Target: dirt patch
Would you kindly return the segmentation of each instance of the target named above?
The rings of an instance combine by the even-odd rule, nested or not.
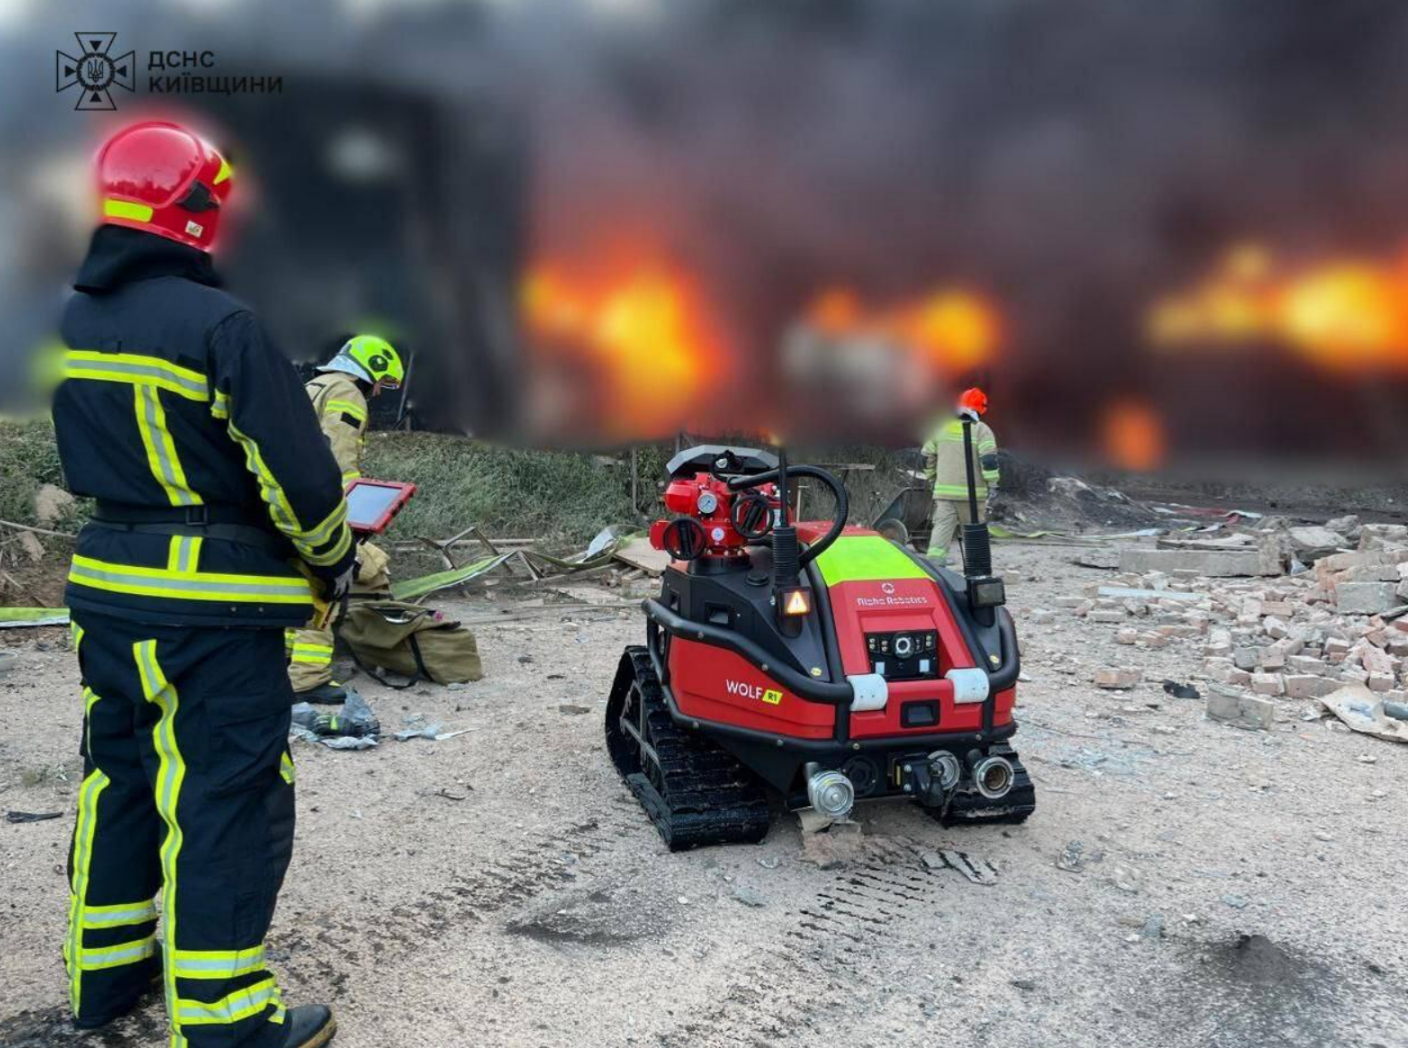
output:
[[[168,1034],[158,995],[154,994],[133,1013],[103,1029],[92,1031],[80,1031],[73,1026],[69,1012],[65,1008],[25,1011],[6,1019],[0,1019],[0,1046],[7,1048],[63,1048],[82,1045],[86,1048],[142,1048],[164,1042]]]
[[[1115,1043],[1141,1048],[1408,1044],[1398,973],[1408,968],[1408,925],[1398,895],[1408,855],[1408,795],[1392,787],[1408,768],[1408,750],[1300,719],[1310,704],[1278,697],[1271,730],[1251,733],[1206,720],[1201,702],[1173,698],[1159,682],[1188,680],[1203,638],[1147,649],[1117,645],[1114,627],[1052,610],[1093,581],[1070,547],[1012,544],[997,549],[1024,650],[1015,745],[1037,784],[1038,810],[1022,827],[944,828],[909,804],[861,805],[865,850],[831,870],[805,862],[797,820],[780,814],[762,845],[670,854],[611,765],[603,746],[604,700],[622,649],[644,635],[638,610],[436,597],[434,603],[476,630],[487,670],[484,680],[453,689],[420,685],[399,693],[356,679],[388,730],[417,714],[467,734],[350,753],[297,743],[299,840],[268,945],[289,1004],[325,1001],[338,1010],[341,1048],[421,1044],[567,1048],[963,1044],[1059,1048]],[[156,1000],[112,1032],[77,1040],[66,1024],[61,960],[70,819],[0,826],[0,861],[8,904],[0,908],[0,1046],[134,1048],[162,1043],[163,1009]],[[16,668],[0,684],[0,811],[73,811],[82,702],[72,652],[22,629]],[[1120,693],[1095,689],[1092,673],[1102,665],[1138,665],[1142,681]],[[1082,863],[1059,865],[1073,841],[1084,841]]]

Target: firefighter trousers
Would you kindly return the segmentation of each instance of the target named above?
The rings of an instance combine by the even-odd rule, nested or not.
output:
[[[955,536],[961,537],[961,523],[972,523],[967,500],[935,499],[933,513],[933,525],[926,556],[941,565],[947,561],[949,551]],[[986,520],[986,507],[980,500],[979,505],[979,522]]]
[[[225,629],[150,625],[76,612],[73,629],[84,686],[83,776],[69,861],[69,923],[64,949],[72,1009],[80,1023],[97,1023],[124,1013],[160,978],[175,1048],[269,1048],[283,1044],[285,1011],[277,982],[265,966],[264,940],[292,853],[294,826],[294,768],[288,748],[291,697],[280,629]]]

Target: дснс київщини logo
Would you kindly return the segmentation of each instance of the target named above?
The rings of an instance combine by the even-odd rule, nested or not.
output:
[[[135,91],[135,50],[119,56],[109,55],[117,33],[88,32],[75,34],[82,55],[76,58],[62,51],[56,51],[56,92],[62,92],[76,86],[80,88],[79,98],[75,105],[75,110],[116,110],[110,89],[115,85],[129,91]]]

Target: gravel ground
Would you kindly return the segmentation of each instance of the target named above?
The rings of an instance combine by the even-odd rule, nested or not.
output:
[[[328,1000],[342,1019],[338,1046],[695,1046],[971,1044],[1185,1046],[1408,1045],[1404,888],[1407,749],[1302,719],[1309,704],[1280,699],[1274,730],[1254,733],[1205,720],[1202,702],[1168,697],[1157,681],[1187,680],[1200,660],[1193,639],[1150,652],[1113,645],[1113,628],[1061,613],[1041,626],[1021,619],[1102,575],[1071,564],[1072,548],[1006,544],[999,549],[1025,650],[1017,744],[1038,786],[1038,812],[1021,828],[944,829],[907,804],[862,808],[863,848],[849,865],[825,870],[804,860],[796,818],[779,815],[765,844],[670,856],[608,763],[601,740],[602,707],[621,647],[643,636],[637,614],[613,608],[525,609],[477,627],[488,676],[464,688],[363,689],[388,729],[416,712],[466,734],[442,741],[387,742],[373,752],[335,752],[299,743],[299,842],[270,942],[289,1002]],[[78,1044],[64,1020],[60,944],[66,904],[63,865],[79,768],[77,668],[59,631],[8,638],[20,663],[0,684],[0,810],[65,811],[62,819],[0,827],[0,1046]],[[114,1029],[82,1040],[100,1046],[161,1045],[164,1017],[157,1001]],[[1089,675],[1103,664],[1140,666],[1154,682],[1124,693],[1095,690]],[[948,848],[996,879],[984,886],[931,854]],[[479,621],[497,613],[483,601],[443,606]]]

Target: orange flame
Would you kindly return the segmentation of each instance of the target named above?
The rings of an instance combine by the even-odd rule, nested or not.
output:
[[[1101,425],[1102,443],[1106,456],[1113,465],[1126,470],[1146,472],[1156,469],[1166,459],[1167,441],[1163,419],[1152,406],[1140,400],[1128,398],[1114,401],[1107,405],[1102,414]]]
[[[879,307],[868,307],[852,289],[837,287],[828,288],[814,298],[804,314],[805,323],[820,334],[835,338],[872,336],[884,339],[913,352],[930,366],[950,375],[990,362],[995,356],[1003,331],[997,310],[984,296],[965,290],[944,287],[917,299]]]
[[[521,285],[521,311],[536,351],[549,356],[576,358],[598,384],[604,410],[598,412],[609,436],[621,438],[658,435],[682,426],[691,411],[722,377],[724,361],[694,282],[678,269],[661,263],[632,265],[608,276],[570,274],[562,264],[544,263],[531,268]]]
[[[1157,301],[1148,318],[1148,333],[1155,343],[1168,348],[1192,345],[1234,345],[1268,341],[1279,343],[1327,370],[1345,372],[1408,371],[1408,255],[1397,267],[1363,260],[1335,260],[1288,273],[1279,272],[1269,252],[1252,244],[1230,250],[1213,274],[1186,292]]]

